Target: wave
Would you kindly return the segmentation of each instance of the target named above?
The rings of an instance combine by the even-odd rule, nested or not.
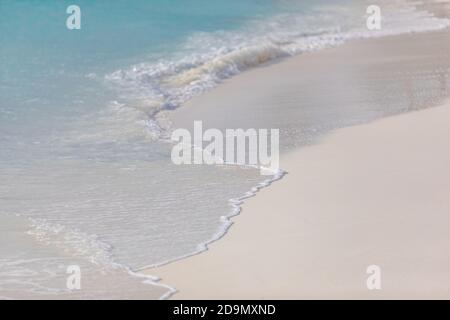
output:
[[[269,62],[307,52],[333,47],[354,39],[380,37],[405,33],[430,31],[450,27],[450,20],[436,17],[431,13],[405,1],[382,1],[379,5],[383,7],[382,30],[372,31],[366,30],[365,4],[349,6],[319,6],[307,14],[303,13],[282,14],[259,21],[252,21],[239,31],[222,31],[209,33],[201,32],[191,35],[170,58],[162,59],[155,62],[145,62],[107,74],[104,79],[117,90],[125,105],[120,111],[127,110],[135,115],[137,110],[146,122],[141,122],[153,136],[160,137],[166,127],[155,120],[160,110],[172,110],[189,100],[215,87],[225,80],[242,72]]]

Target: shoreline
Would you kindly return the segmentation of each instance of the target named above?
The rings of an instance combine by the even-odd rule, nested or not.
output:
[[[306,175],[307,186],[318,186],[318,182],[340,174],[332,168],[324,174],[319,168],[325,170],[331,163],[322,156],[329,155],[350,171],[354,171],[357,163],[348,163],[347,152],[359,148],[365,148],[371,158],[370,145],[375,146],[377,154],[387,150],[390,157],[399,144],[395,143],[385,150],[386,138],[405,143],[414,155],[426,145],[430,137],[442,140],[445,147],[445,139],[450,133],[447,123],[450,118],[450,100],[445,105],[382,119],[372,123],[341,129],[324,138],[321,143],[288,153],[283,156],[289,174],[271,187],[260,191],[259,196],[247,199],[242,206],[243,213],[233,218],[234,225],[224,240],[212,243],[206,252],[162,267],[145,271],[160,276],[163,283],[171,283],[179,290],[171,297],[175,299],[308,299],[312,298],[339,299],[355,298],[360,299],[434,298],[443,299],[449,298],[450,294],[443,279],[450,278],[444,271],[450,267],[450,261],[447,254],[433,255],[428,259],[441,263],[429,265],[413,252],[425,253],[430,244],[441,244],[437,251],[445,250],[445,245],[450,239],[445,233],[445,225],[450,224],[450,218],[444,215],[450,211],[450,202],[443,197],[450,192],[450,185],[444,181],[450,181],[450,172],[444,172],[446,160],[450,160],[450,152],[442,149],[442,144],[437,147],[441,151],[439,164],[434,163],[435,170],[441,169],[440,179],[436,179],[442,197],[433,216],[440,218],[439,228],[434,224],[427,235],[433,239],[426,243],[415,243],[415,247],[402,247],[406,235],[410,236],[409,240],[415,240],[414,235],[423,225],[430,224],[420,210],[412,216],[415,220],[407,227],[408,233],[402,235],[402,225],[411,219],[404,207],[413,210],[415,205],[432,207],[428,200],[421,204],[414,201],[395,203],[394,199],[387,199],[400,209],[401,217],[392,217],[384,212],[379,220],[371,208],[374,215],[357,216],[358,210],[349,211],[353,222],[347,225],[336,216],[315,211],[316,217],[310,212],[304,217],[293,215],[292,209],[297,207],[291,196],[300,196],[303,192],[292,192],[298,185],[299,171]],[[393,270],[397,277],[386,276],[388,284],[383,286],[381,291],[370,291],[365,288],[366,269],[374,260],[381,261],[382,270]],[[371,169],[386,170],[398,175],[397,170],[402,170],[401,166],[386,167],[366,162]],[[314,207],[329,210],[326,204],[321,205],[317,192],[313,201],[309,201],[303,208]],[[383,227],[396,241],[389,241],[376,235],[376,227]],[[320,245],[321,232],[310,228],[316,223],[322,225],[327,246]],[[290,215],[278,218],[273,213],[282,211],[276,206],[283,204]],[[413,136],[421,142],[416,144],[409,140],[412,124],[420,129]],[[372,174],[362,177],[357,175],[365,172],[359,168],[353,178],[375,179]],[[332,185],[326,196],[338,191],[345,185]],[[404,255],[397,264],[389,262],[397,254]],[[371,234],[381,243],[380,247],[369,239],[366,234]],[[308,263],[317,259],[325,259],[327,263]],[[406,181],[399,184],[406,189],[412,186]],[[355,202],[354,196],[347,192],[348,201]],[[345,188],[357,193],[360,186]],[[398,220],[385,224],[381,218]],[[294,229],[304,221],[302,232]],[[415,277],[413,270],[417,264],[419,277]],[[278,240],[266,240],[271,237],[275,239],[282,237],[283,247]],[[304,254],[295,255],[295,250],[304,250]],[[308,241],[308,233],[312,233],[313,242]],[[413,165],[405,169],[408,173],[414,169]],[[430,186],[434,181],[426,180],[424,184]],[[269,260],[267,252],[277,256]],[[354,244],[362,239],[365,245]],[[361,205],[360,199],[351,205]],[[376,257],[371,260],[368,253],[372,253]],[[403,164],[404,158],[400,156],[399,163]],[[308,192],[303,183],[301,190]],[[284,254],[291,259],[281,259]],[[377,138],[369,139],[376,132]],[[401,175],[404,179],[408,180],[408,175]],[[397,253],[392,252],[393,247],[398,249]],[[427,136],[419,137],[428,130]],[[279,223],[286,218],[291,221]],[[375,199],[368,198],[367,204]],[[414,265],[407,265],[413,259]],[[428,284],[425,275],[431,279]],[[338,246],[335,242],[345,242]],[[289,264],[299,268],[294,270]],[[379,207],[390,206],[385,203]],[[311,166],[315,169],[308,173]],[[371,188],[366,184],[363,188]],[[361,228],[354,232],[355,227]],[[337,256],[338,251],[343,257]],[[347,235],[353,233],[350,239]]]
[[[202,254],[210,250],[210,246],[226,237],[230,229],[235,223],[234,218],[238,217],[242,212],[245,201],[258,195],[261,190],[269,187],[274,183],[283,179],[287,172],[281,169],[277,174],[273,175],[273,178],[267,179],[255,186],[242,196],[228,200],[232,209],[229,215],[220,217],[223,224],[220,228],[220,231],[213,235],[211,239],[199,245],[198,251],[186,255],[175,259],[140,268],[134,271],[129,270],[129,273],[133,276],[149,279],[151,285],[154,286],[168,289],[169,290],[157,299],[160,300],[166,300],[171,298],[178,293],[177,288],[165,283],[161,278],[153,273],[153,270],[161,268]]]
[[[261,72],[266,72],[260,70],[270,69],[282,65],[293,64],[295,60],[305,59],[305,55],[301,55],[282,61],[278,64],[266,66],[248,71],[237,76],[210,92],[201,97],[195,98],[185,106],[176,111],[174,119],[176,123],[183,125],[191,120],[187,115],[187,110],[194,110],[193,115],[197,116],[205,111],[205,106],[209,105],[208,101],[211,101],[211,96],[214,101],[219,96],[223,97],[225,92],[230,92],[229,84],[241,81],[247,81],[253,77],[254,78]],[[161,279],[161,283],[167,284],[180,290],[180,293],[171,296],[176,299],[186,297],[183,293],[184,286],[177,285],[177,281],[183,282],[177,276],[175,270],[179,264],[184,269],[186,265],[191,265],[190,261],[195,260],[208,254],[217,244],[229,242],[229,233],[233,232],[234,227],[224,233],[219,239],[221,239],[224,235],[228,235],[224,241],[216,242],[217,238],[207,243],[207,248],[200,252],[186,257],[176,260],[168,265],[164,263],[164,266],[155,268],[140,269],[146,274],[156,275]],[[367,39],[351,42],[337,48],[333,48],[314,53],[309,56],[317,56],[330,51],[341,50],[340,48],[344,47],[353,46],[364,46],[375,41],[396,41],[391,38],[417,37],[417,34],[409,35],[393,36],[376,39]],[[237,216],[231,212],[230,217],[233,223],[241,219],[241,215]],[[430,34],[434,34],[440,32],[447,32],[445,31],[438,31],[425,34],[419,34],[419,37],[429,37]],[[247,199],[242,206],[244,211],[248,201],[253,201]],[[196,277],[194,270],[192,270],[192,278]],[[284,168],[282,160],[280,168]],[[176,278],[175,282],[171,281],[171,278]],[[193,295],[187,295],[189,299]],[[297,151],[288,152],[288,154],[292,153]],[[265,189],[261,192],[267,192]],[[252,296],[247,298],[256,298]],[[228,224],[227,229],[231,226]],[[236,78],[241,79],[236,81]],[[203,100],[206,99],[206,104]],[[196,281],[192,280],[193,284]]]

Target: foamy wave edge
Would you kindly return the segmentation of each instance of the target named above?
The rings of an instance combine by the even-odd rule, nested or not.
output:
[[[261,182],[253,187],[242,196],[228,200],[232,208],[231,213],[225,216],[221,216],[220,219],[221,224],[219,227],[217,232],[209,240],[198,245],[197,250],[182,256],[155,264],[150,265],[139,268],[134,272],[138,275],[145,275],[142,272],[151,269],[161,267],[165,265],[197,255],[209,250],[209,245],[223,238],[228,232],[231,227],[234,223],[231,219],[241,214],[242,206],[246,199],[256,196],[261,189],[268,187],[273,183],[283,178],[287,173],[286,171],[279,169],[272,177]],[[161,283],[162,279],[159,277],[146,275],[147,276],[151,278],[154,284],[159,284],[167,288],[171,290],[159,298],[162,300],[168,299],[179,291],[173,286],[165,285]],[[254,166],[248,166],[257,169],[260,167]],[[231,166],[235,164],[227,164]]]

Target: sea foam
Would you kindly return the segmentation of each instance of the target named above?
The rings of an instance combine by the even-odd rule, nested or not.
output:
[[[409,2],[399,0],[395,1],[381,1],[383,25],[381,30],[371,31],[366,28],[365,4],[361,4],[349,6],[323,5],[315,8],[307,13],[303,12],[282,14],[260,20],[253,20],[240,30],[211,32],[198,32],[192,35],[179,46],[178,50],[167,58],[156,61],[139,63],[124,69],[120,69],[106,75],[104,79],[119,91],[123,100],[130,102],[130,107],[139,109],[143,117],[152,119],[162,110],[172,110],[189,100],[217,86],[224,80],[250,69],[278,59],[336,46],[352,40],[443,29],[450,26],[450,20],[436,17],[429,12],[418,8]],[[145,126],[153,131],[156,136],[161,136],[161,126],[146,121]]]

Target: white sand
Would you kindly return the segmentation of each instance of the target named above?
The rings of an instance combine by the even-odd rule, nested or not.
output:
[[[235,223],[224,240],[212,244],[208,252],[150,271],[162,277],[163,281],[179,289],[176,299],[305,298],[450,298],[450,116],[450,102],[444,106],[385,119],[371,124],[343,129],[329,136],[318,145],[299,150],[283,157],[282,165],[289,173],[285,178],[246,202],[242,214],[234,219]],[[366,286],[366,268],[370,265],[381,266],[382,290],[370,292]]]

